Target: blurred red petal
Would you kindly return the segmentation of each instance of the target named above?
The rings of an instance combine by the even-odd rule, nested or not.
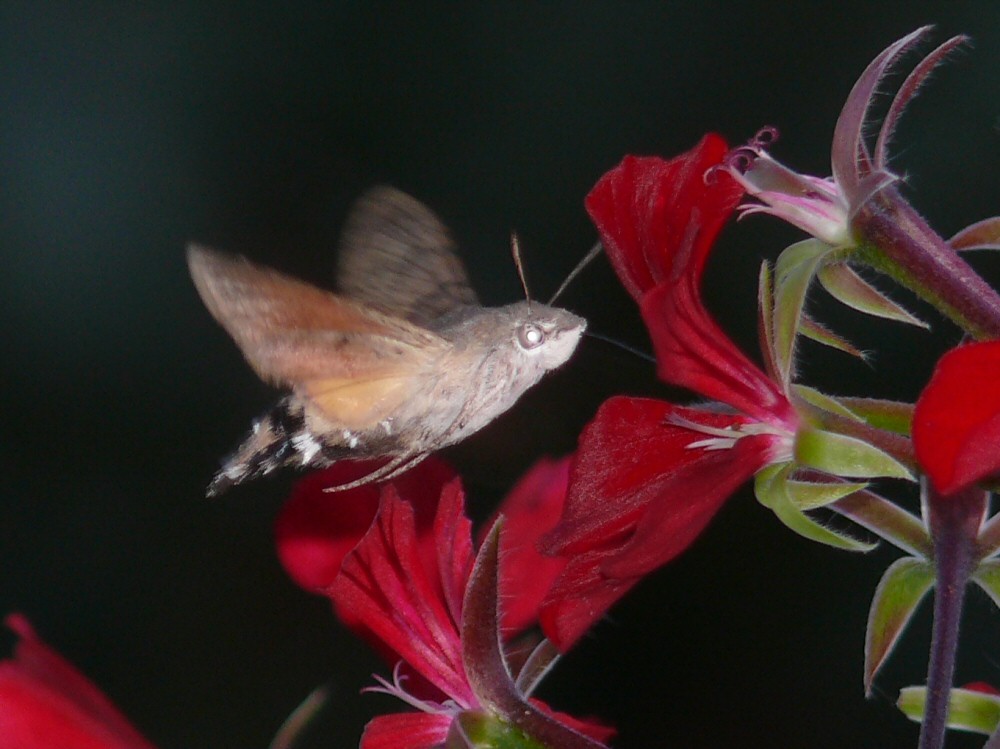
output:
[[[432,749],[442,746],[447,736],[452,720],[451,716],[444,714],[414,713],[401,713],[376,717],[366,725],[360,744],[359,749]]]
[[[986,682],[980,681],[971,682],[961,686],[962,689],[988,694],[996,696],[1000,696],[1000,691],[992,685]]]
[[[638,302],[643,293],[662,283],[672,284],[687,275],[697,283],[714,240],[745,191],[728,175],[718,172],[706,178],[706,173],[722,162],[729,148],[720,135],[708,134],[691,150],[667,161],[656,157],[628,157],[601,178],[586,198],[585,205],[598,230],[605,249],[625,288]]]
[[[348,491],[329,493],[323,490],[328,487],[340,485],[361,477],[372,470],[372,462],[350,462],[344,461],[324,470],[310,474],[297,483],[275,523],[278,556],[287,573],[300,586],[311,592],[321,592],[332,584],[344,557],[369,529],[378,507],[380,492],[378,484],[369,484]],[[441,488],[455,476],[455,472],[440,459],[429,458],[394,481],[400,492],[416,509],[418,536],[429,536]],[[433,559],[434,551],[429,543],[426,558]]]
[[[914,414],[912,433],[917,459],[940,495],[952,494],[1000,471],[1000,342],[985,342],[961,346],[950,351],[941,358],[930,380],[917,402]]]
[[[500,576],[501,628],[506,639],[536,624],[542,600],[565,566],[566,559],[542,555],[537,548],[540,538],[556,526],[562,513],[567,493],[571,456],[558,460],[544,458],[536,463],[515,485],[498,510],[505,518],[500,540]],[[492,519],[483,527],[488,530],[494,524]]]
[[[19,615],[10,615],[5,622],[20,638],[12,659],[0,661],[0,735],[3,747],[11,749],[154,749],[99,689],[73,666],[38,638],[25,618]]]

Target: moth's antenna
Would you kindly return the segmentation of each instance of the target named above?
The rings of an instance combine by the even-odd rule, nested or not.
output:
[[[636,356],[644,360],[656,364],[655,357],[641,350],[623,342],[600,334],[585,330],[584,335],[590,338],[604,342]]]
[[[586,255],[568,275],[547,303],[551,306],[565,290],[573,279],[600,253],[603,247],[600,241],[597,241]]]
[[[531,297],[526,280],[520,251],[518,235],[512,231],[511,234],[511,250],[515,266],[524,292],[526,301],[530,312],[531,304]]]

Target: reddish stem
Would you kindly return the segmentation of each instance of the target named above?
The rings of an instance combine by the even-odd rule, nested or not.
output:
[[[935,233],[921,216],[905,202],[894,187],[887,187],[868,199],[852,218],[852,228],[862,244],[857,257],[883,272],[931,304],[977,340],[1000,338],[1000,297],[948,243]]]
[[[968,580],[975,566],[976,538],[983,516],[988,494],[974,487],[943,497],[935,492],[928,481],[924,481],[925,501],[934,548],[936,583],[932,634],[927,683],[927,696],[918,749],[939,749],[943,746],[947,722],[949,695],[953,680],[961,614]]]

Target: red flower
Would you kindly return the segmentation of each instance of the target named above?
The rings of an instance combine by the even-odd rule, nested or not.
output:
[[[491,694],[498,681],[514,689],[510,675],[483,662],[466,638],[474,566],[483,567],[473,547],[470,522],[464,515],[461,483],[440,462],[431,458],[400,481],[379,490],[368,487],[337,495],[323,494],[322,487],[346,479],[332,469],[300,483],[277,526],[279,554],[293,576],[314,590],[323,585],[340,617],[375,641],[397,664],[392,682],[381,679],[375,690],[393,694],[422,712],[380,716],[369,723],[362,740],[363,749],[432,747],[443,743],[458,716],[469,713],[495,713],[513,722]],[[535,549],[536,538],[555,524],[564,500],[569,461],[540,463],[522,480],[499,511],[506,517],[499,543],[497,585],[491,592],[494,613],[498,598],[505,631],[513,632],[535,623],[542,596],[564,565],[559,560],[543,559]],[[531,719],[576,735],[587,746],[598,746],[582,733],[602,740],[611,734],[607,729],[560,716],[520,694],[517,711],[531,713]],[[375,494],[380,496],[369,528],[360,535],[358,517],[370,511]],[[429,523],[427,510],[434,502],[437,509]],[[498,619],[492,637],[497,642]]]
[[[619,397],[607,401],[583,433],[572,471],[566,509],[559,527],[545,538],[544,550],[568,558],[568,565],[543,606],[542,629],[562,649],[568,648],[615,601],[647,573],[678,555],[697,537],[734,489],[768,464],[789,460],[798,417],[780,386],[751,363],[722,332],[703,306],[699,287],[707,256],[717,235],[744,192],[726,173],[713,169],[723,162],[728,148],[720,136],[708,135],[692,150],[673,159],[627,157],[599,181],[585,201],[609,257],[624,286],[637,301],[652,338],[661,380],[693,390],[731,407],[680,407],[650,399]]]
[[[940,496],[953,494],[1000,471],[1000,342],[986,342],[961,346],[946,353],[938,363],[930,381],[917,401],[912,430],[915,451],[919,462]]]
[[[6,625],[20,637],[12,658],[0,662],[0,743],[6,749],[153,749],[152,745],[146,741],[97,687],[38,637],[24,617],[14,614],[6,619]]]

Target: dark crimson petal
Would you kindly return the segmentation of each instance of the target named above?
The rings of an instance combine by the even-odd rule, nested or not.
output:
[[[543,602],[541,620],[545,633],[563,651],[644,575],[681,553],[694,541],[731,493],[767,462],[773,437],[742,437],[731,448],[715,449],[690,446],[711,436],[672,422],[677,418],[711,429],[738,427],[750,421],[741,415],[680,407],[656,400],[618,397],[606,401],[581,436],[580,446],[571,472],[569,494],[562,521],[544,540],[543,551],[569,557],[569,564]]]
[[[434,526],[434,534],[437,565],[443,598],[454,622],[460,623],[462,619],[462,607],[475,556],[472,542],[471,523],[464,513],[464,496],[457,478],[442,489]]]
[[[730,176],[720,172],[706,177],[707,172],[721,163],[728,152],[728,146],[720,136],[708,133],[693,149],[668,161],[655,157],[627,157],[598,181],[585,200],[587,210],[598,229],[604,247],[625,288],[638,302],[643,293],[662,283],[672,284],[689,275],[697,283],[714,240],[745,192]]]
[[[40,639],[21,615],[11,615],[5,622],[20,638],[12,659],[0,661],[0,735],[2,746],[19,749],[154,749],[95,685]]]
[[[568,499],[560,524],[543,539],[543,552],[550,554],[574,554],[612,545],[619,546],[630,538],[651,503],[662,495],[665,490],[678,488],[676,482],[702,470],[715,470],[720,456],[730,451],[689,448],[690,443],[704,440],[708,435],[671,423],[674,416],[712,429],[743,426],[750,420],[740,415],[680,407],[659,400],[618,396],[605,402],[583,432],[571,473]],[[691,502],[705,501],[700,497],[692,497]]]
[[[367,724],[360,742],[359,749],[433,749],[443,745],[453,718],[445,714],[415,713],[402,713],[376,717]]]
[[[672,560],[691,545],[734,491],[767,464],[772,436],[751,436],[742,438],[730,449],[707,451],[703,460],[687,466],[670,481],[663,485],[660,496],[654,500],[640,520],[633,536],[614,558],[607,561],[601,571],[607,576],[627,578],[648,573]]]
[[[619,549],[613,547],[591,552],[581,552],[570,555],[567,566],[543,603],[540,615],[540,625],[547,638],[553,642],[560,652],[566,653],[614,603],[628,592],[642,578],[609,578],[601,573],[602,564],[615,555]]]
[[[723,402],[761,422],[787,426],[797,420],[794,409],[776,383],[770,379],[742,353],[722,331],[704,308],[697,288],[689,281],[670,286],[661,285],[644,295],[640,303],[641,312],[649,330],[656,355],[659,375],[664,381],[687,388],[712,399]]]
[[[1000,342],[982,342],[958,347],[945,354],[938,363],[930,381],[917,401],[912,428],[915,451],[919,463],[940,495],[952,494],[1000,471]]]
[[[394,651],[416,671],[452,699],[465,707],[476,704],[463,668],[459,624],[452,617],[444,597],[437,563],[429,568],[421,558],[411,505],[398,497],[393,486],[383,489],[383,496],[375,522],[360,543],[345,557],[329,594],[338,607],[352,612],[360,623]]]
[[[370,484],[343,492],[330,493],[323,491],[327,487],[341,485],[363,476],[372,470],[372,462],[350,462],[344,461],[324,470],[310,474],[297,483],[276,521],[275,528],[278,556],[287,573],[300,586],[312,592],[321,592],[332,584],[344,557],[369,529],[378,507],[380,492],[377,484]],[[441,488],[456,475],[447,464],[435,458],[430,458],[394,481],[400,494],[415,506],[418,536],[430,538],[430,532]],[[428,561],[434,558],[433,544],[428,542],[425,554]]]
[[[556,526],[562,513],[567,491],[571,458],[567,457],[560,460],[544,459],[537,462],[515,485],[498,510],[505,518],[500,540],[500,580],[501,626],[505,639],[509,639],[537,622],[540,605],[552,584],[565,566],[566,560],[560,557],[544,556],[536,548],[541,537]],[[494,518],[485,525],[486,529],[492,526]]]

